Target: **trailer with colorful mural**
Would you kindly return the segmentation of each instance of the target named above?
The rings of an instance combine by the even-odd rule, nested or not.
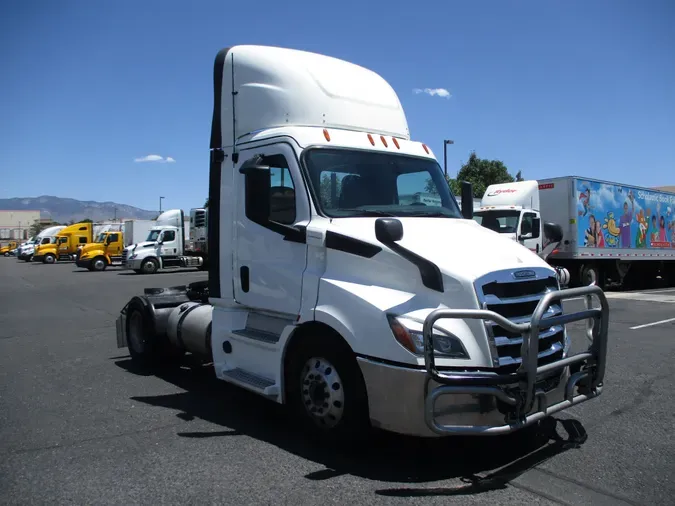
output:
[[[532,218],[539,218],[540,228],[556,224],[562,229],[562,239],[546,259],[552,266],[568,268],[573,284],[587,285],[593,283],[603,286],[613,282],[628,286],[644,286],[660,275],[675,284],[675,193],[574,176],[561,177],[490,186],[487,190],[480,208],[476,213],[476,219],[489,228],[492,214],[499,221],[510,212],[511,220],[497,230],[511,235],[530,249],[540,251],[546,234],[540,230],[532,231]],[[500,198],[496,205],[491,201]]]

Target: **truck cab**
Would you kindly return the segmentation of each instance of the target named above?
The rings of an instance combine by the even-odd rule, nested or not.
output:
[[[10,251],[12,251],[16,249],[18,245],[16,241],[10,241],[7,245],[0,247],[0,254],[6,257],[10,256]]]
[[[430,147],[410,137],[406,116],[396,93],[382,77],[368,69],[334,58],[296,50],[256,46],[237,46],[220,51],[214,63],[214,106],[211,135],[208,236],[210,259],[208,281],[182,287],[148,288],[125,304],[116,322],[118,347],[126,347],[137,364],[177,364],[181,355],[188,352],[212,364],[215,377],[290,408],[301,426],[329,437],[350,435],[369,425],[404,434],[421,436],[506,434],[535,423],[563,409],[596,398],[602,390],[606,358],[608,307],[602,291],[595,286],[561,291],[555,271],[536,254],[506,236],[493,233],[472,220],[473,200],[471,186],[463,183],[461,210]],[[566,323],[589,320],[589,350],[573,356]],[[577,297],[598,298],[600,306],[565,315],[561,301]],[[144,249],[151,255],[166,242],[157,241],[130,251],[137,269]]]
[[[481,200],[479,208],[474,212],[474,220],[484,227],[494,231],[522,244],[532,251],[538,254],[542,249],[542,227],[539,202],[539,191],[537,181],[523,181],[513,183],[493,184],[487,188]]]
[[[58,234],[55,241],[40,246],[33,256],[33,261],[41,261],[47,264],[51,264],[57,261],[63,261],[74,260],[79,246],[93,241],[93,224],[90,222],[81,222],[63,228]]]
[[[85,268],[91,271],[103,271],[108,267],[116,264],[121,265],[122,256],[122,252],[124,248],[124,233],[121,231],[106,231],[98,234],[97,238],[93,243],[85,244],[80,250],[76,262],[77,267]]]
[[[137,273],[152,274],[161,269],[176,267],[200,267],[202,262],[195,260],[194,266],[186,256],[186,234],[189,238],[190,229],[182,209],[176,209],[163,212],[157,219],[155,226],[153,226],[144,242],[133,244],[125,248],[122,254],[122,262],[123,268],[133,270]]]
[[[49,244],[54,241],[56,234],[67,227],[60,225],[54,226],[43,229],[38,235],[21,247],[17,253],[18,259],[27,262],[31,262],[35,252],[41,244]]]

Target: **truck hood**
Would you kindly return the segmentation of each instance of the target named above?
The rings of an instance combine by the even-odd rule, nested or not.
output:
[[[136,249],[139,249],[152,247],[156,246],[156,242],[144,242],[132,244],[126,247],[125,250],[132,251]]]
[[[543,267],[555,272],[548,264],[537,255],[515,241],[508,234],[499,234],[481,226],[473,220],[442,218],[419,218],[398,218],[403,224],[403,237],[398,244],[437,265],[443,274],[459,279],[472,281],[492,271],[530,267]],[[328,230],[381,246],[375,235],[375,218],[346,218],[334,221],[328,226]]]

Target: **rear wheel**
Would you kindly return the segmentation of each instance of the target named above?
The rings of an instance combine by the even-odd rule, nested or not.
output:
[[[369,427],[367,395],[364,380],[351,350],[337,339],[315,339],[306,339],[292,352],[287,369],[287,396],[290,409],[306,429],[319,436],[333,441],[352,440],[363,436]]]
[[[149,367],[173,365],[180,360],[184,353],[172,346],[167,337],[157,335],[154,323],[145,306],[139,299],[133,299],[127,308],[126,333],[127,344],[132,360],[142,367]]]

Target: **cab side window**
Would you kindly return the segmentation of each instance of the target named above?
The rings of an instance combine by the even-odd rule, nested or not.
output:
[[[167,230],[169,231],[164,231],[162,237],[163,242],[170,242],[175,240],[175,231],[171,230]]]
[[[113,233],[108,236],[108,243],[118,242],[119,237],[117,233]]]

